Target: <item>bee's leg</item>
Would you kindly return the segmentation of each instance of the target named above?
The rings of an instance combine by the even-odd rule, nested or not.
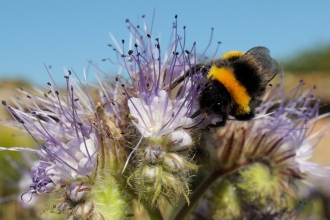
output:
[[[252,111],[249,112],[249,113],[241,115],[237,115],[236,114],[235,119],[242,121],[250,120],[255,117],[255,113]]]
[[[207,116],[207,114],[204,114],[203,118],[197,123],[190,127],[182,127],[185,129],[191,129],[195,128],[204,121],[204,120]],[[201,110],[197,110],[191,117],[191,118],[195,118],[199,113],[200,115]]]
[[[226,122],[227,122],[228,116],[227,114],[222,114],[222,120],[217,122],[215,124],[211,124],[207,126],[209,127],[221,127],[225,126]]]
[[[206,69],[204,64],[198,64],[192,67],[188,70],[185,72],[183,76],[179,77],[171,84],[170,88],[172,89],[174,88],[179,84],[184,81],[186,77],[191,76],[195,74],[201,70],[202,70],[204,76],[205,74]]]
[[[199,72],[199,70],[200,72],[201,70],[204,75],[206,71],[206,67],[205,64],[198,64],[194,66],[190,68],[190,69],[185,72],[184,77],[191,75],[193,75]]]
[[[190,118],[194,118],[203,113],[203,110],[199,109],[191,115]],[[206,118],[207,116],[205,113],[203,117]]]

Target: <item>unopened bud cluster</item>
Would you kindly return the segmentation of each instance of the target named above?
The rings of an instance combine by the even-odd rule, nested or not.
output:
[[[163,138],[154,139],[152,138],[146,139],[144,144],[140,146],[137,155],[139,164],[130,177],[128,183],[133,186],[138,194],[140,199],[144,200],[154,206],[158,200],[163,197],[173,204],[178,204],[183,197],[189,202],[188,196],[189,194],[189,174],[192,171],[197,169],[197,166],[191,162],[190,148],[194,145],[190,134],[183,130],[179,130],[171,133],[167,136]]]

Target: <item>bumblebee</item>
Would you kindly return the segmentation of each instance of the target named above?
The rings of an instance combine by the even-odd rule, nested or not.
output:
[[[231,51],[223,54],[221,58],[206,64],[199,64],[193,67],[189,70],[180,78],[175,81],[171,86],[176,86],[185,79],[188,75],[202,73],[204,77],[200,90],[201,91],[198,97],[199,105],[200,109],[191,116],[193,118],[202,113],[206,115],[217,115],[221,116],[221,121],[210,125],[214,127],[225,125],[229,115],[233,116],[237,120],[251,120],[255,115],[255,110],[261,103],[268,83],[275,77],[278,72],[278,63],[270,56],[270,52],[267,48],[259,46],[251,49],[245,53],[237,51]]]

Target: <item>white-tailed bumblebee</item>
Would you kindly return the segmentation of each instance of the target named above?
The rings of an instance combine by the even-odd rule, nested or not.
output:
[[[238,120],[251,120],[255,115],[255,109],[260,105],[268,83],[273,79],[278,72],[278,63],[270,55],[270,51],[264,47],[254,47],[245,53],[236,51],[226,52],[220,59],[214,60],[206,64],[199,64],[193,67],[189,70],[172,84],[172,88],[180,83],[189,75],[202,73],[205,79],[201,85],[201,91],[198,97],[199,105],[200,109],[192,115],[192,118],[202,113],[209,115],[215,114],[221,116],[222,120],[209,126],[224,126],[227,120],[229,115],[234,116]]]

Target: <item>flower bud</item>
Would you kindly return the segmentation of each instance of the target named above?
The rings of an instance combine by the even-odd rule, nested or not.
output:
[[[146,148],[144,152],[144,160],[145,160],[152,163],[157,162],[161,160],[165,157],[166,153],[163,148],[162,146],[157,145],[155,146],[150,146],[146,147]]]
[[[52,212],[57,213],[62,213],[67,211],[73,208],[73,203],[66,199],[63,199],[63,201],[59,202],[52,207]]]
[[[291,206],[290,202],[296,197],[296,193],[292,183],[288,182],[287,180],[280,171],[258,163],[250,166],[246,169],[240,171],[240,175],[242,176],[241,182],[237,183],[238,188],[244,191],[244,194],[247,200],[254,202],[254,204],[259,206],[259,208],[265,207],[269,207],[275,205],[274,207],[286,208]],[[283,200],[287,201],[284,205]]]
[[[171,151],[184,151],[190,149],[192,146],[192,139],[191,137],[186,131],[182,130],[177,130],[168,135],[167,140],[168,145],[169,143],[168,149]]]
[[[91,190],[90,185],[89,187],[86,183],[80,182],[74,182],[67,187],[66,192],[67,195],[72,201],[77,202],[80,200],[90,192]]]
[[[147,182],[151,182],[155,181],[155,180],[160,172],[160,168],[156,166],[150,166],[148,165],[144,167],[143,172],[143,176],[145,181]]]
[[[175,153],[167,153],[163,161],[163,164],[166,169],[173,172],[177,172],[183,170],[185,167],[185,159],[181,156]]]
[[[79,219],[86,219],[92,216],[94,209],[94,203],[90,201],[86,201],[85,203],[80,204],[75,207],[74,212],[74,216]]]

